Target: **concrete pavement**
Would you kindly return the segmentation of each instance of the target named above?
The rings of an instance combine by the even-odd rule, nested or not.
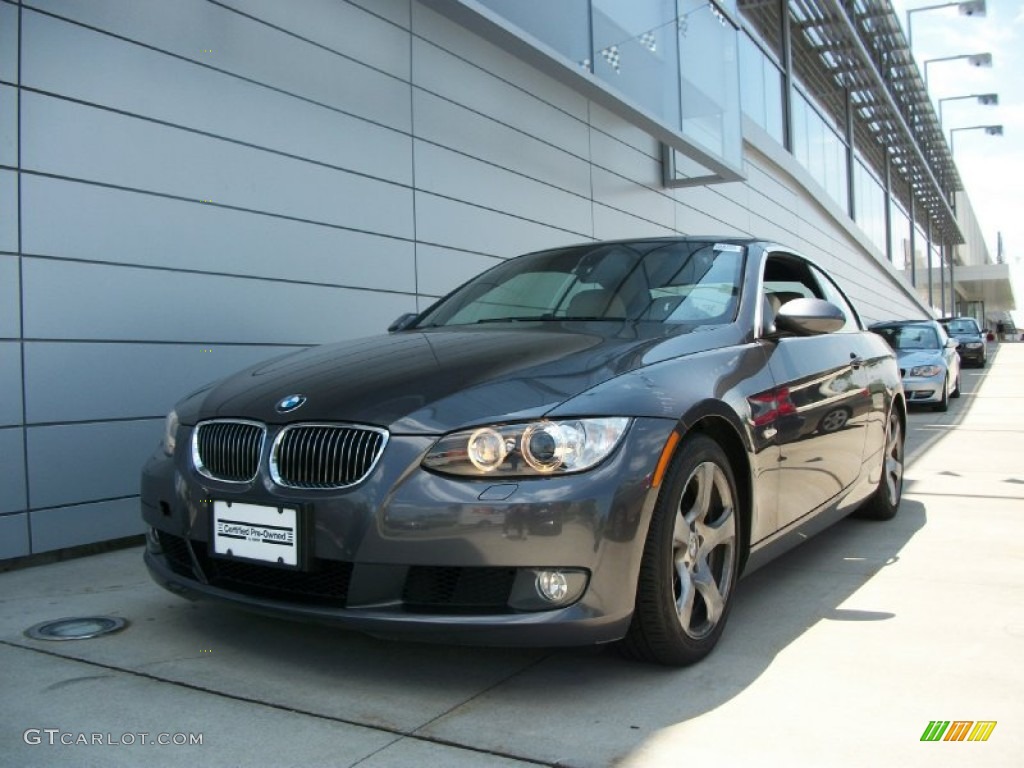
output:
[[[962,396],[945,415],[915,410],[910,417],[906,494],[899,516],[889,524],[847,520],[743,581],[722,644],[706,661],[686,670],[667,670],[625,661],[609,649],[524,650],[461,648],[387,642],[323,627],[277,621],[173,597],[148,581],[138,548],[0,574],[0,765],[309,766],[676,766],[685,764],[1017,766],[1024,751],[1024,420],[1024,345],[1005,344],[985,371],[964,371]],[[45,619],[98,614],[123,616],[132,622],[122,633],[86,641],[48,642],[27,639],[22,630]],[[931,720],[997,721],[988,742],[922,742],[920,737]],[[163,733],[169,742],[201,734],[202,744],[149,744]],[[60,744],[95,738],[112,744]]]

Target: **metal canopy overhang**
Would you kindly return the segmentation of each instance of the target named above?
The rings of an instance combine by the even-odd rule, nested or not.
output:
[[[1006,264],[988,264],[984,265],[957,266],[955,269],[956,285],[965,300],[984,301],[988,309],[1004,311],[1015,310],[1017,306],[1010,266]]]
[[[544,43],[474,0],[419,0],[422,4],[476,34],[650,134],[664,145],[691,159],[710,173],[683,179],[669,179],[673,186],[688,186],[744,180],[742,170],[693,142],[621,94],[608,87],[598,78]]]
[[[891,192],[909,211],[912,197],[918,219],[925,210],[934,232],[947,245],[965,242],[948,199],[963,186],[921,76],[902,29],[889,0],[739,0],[742,14],[766,40],[777,40],[781,26],[779,11],[784,1],[790,17],[793,70],[821,107],[826,108],[842,133],[849,104],[858,151],[884,180],[887,157],[892,179]]]

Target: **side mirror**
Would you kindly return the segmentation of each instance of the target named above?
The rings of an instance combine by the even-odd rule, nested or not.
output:
[[[959,346],[959,342],[954,338],[948,338],[945,344],[946,348],[947,347],[957,348]]]
[[[404,313],[391,324],[387,329],[389,333],[405,330],[413,325],[419,316],[417,313]]]
[[[802,336],[818,335],[834,332],[846,326],[847,318],[840,308],[825,300],[814,298],[798,298],[783,304],[775,316],[775,325],[778,330]]]

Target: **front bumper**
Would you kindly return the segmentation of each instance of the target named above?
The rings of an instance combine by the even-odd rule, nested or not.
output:
[[[379,465],[362,485],[341,491],[302,491],[277,487],[262,473],[245,488],[216,482],[195,473],[182,450],[173,460],[157,452],[145,466],[142,485],[142,515],[151,528],[145,561],[156,583],[189,598],[212,598],[266,614],[333,623],[372,634],[490,645],[578,645],[619,640],[628,628],[634,605],[638,570],[656,490],[650,487],[655,464],[675,423],[660,419],[636,419],[614,454],[597,468],[576,475],[512,480],[452,478],[422,470],[419,461],[433,443],[433,437],[393,435]],[[217,500],[297,508],[301,521],[302,567],[293,569],[214,555],[212,545],[212,503]],[[583,576],[582,594],[567,605],[540,604],[528,595],[538,569],[564,569]],[[178,446],[189,443],[179,434]]]
[[[958,346],[957,350],[962,362],[980,365],[986,361],[986,350],[983,344],[974,348],[970,348],[963,344]]]
[[[908,404],[921,404],[940,403],[943,399],[943,390],[945,382],[945,372],[933,377],[903,377],[903,387]]]

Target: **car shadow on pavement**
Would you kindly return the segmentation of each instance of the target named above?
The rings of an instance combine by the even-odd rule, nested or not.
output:
[[[658,667],[621,658],[614,648],[508,649],[451,646],[382,640],[339,629],[266,618],[207,603],[183,604],[174,617],[157,618],[190,644],[212,647],[210,656],[153,660],[144,667],[147,674],[201,684],[204,689],[342,721],[500,754],[569,765],[611,764],[629,754],[655,732],[706,714],[743,692],[767,670],[777,655],[820,622],[887,621],[892,612],[844,609],[843,604],[879,571],[898,564],[902,548],[926,522],[925,507],[918,501],[904,499],[898,517],[886,523],[846,519],[741,581],[729,623],[717,649],[704,661],[685,669]],[[850,643],[851,662],[858,649]]]

